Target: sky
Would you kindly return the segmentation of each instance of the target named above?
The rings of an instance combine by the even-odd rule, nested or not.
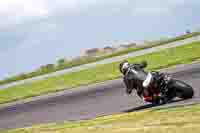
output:
[[[0,79],[8,77],[25,72],[29,72],[38,68],[42,65],[50,63],[54,63],[59,59],[65,57],[71,58],[79,55],[84,50],[91,48],[102,47],[110,45],[119,45],[120,43],[135,42],[140,42],[144,40],[151,40],[174,36],[182,34],[188,29],[192,30],[196,30],[200,28],[200,1],[198,0],[115,0],[37,0],[0,0],[0,58],[1,62],[0,69]]]

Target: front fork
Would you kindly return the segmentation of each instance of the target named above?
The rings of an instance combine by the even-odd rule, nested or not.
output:
[[[158,83],[158,82],[160,83],[156,85],[158,85],[160,89],[160,93],[159,97],[156,97],[155,102],[160,104],[164,104],[168,102],[169,101],[174,98],[174,95],[170,94],[172,93],[170,92],[169,91],[170,86],[169,86],[172,81],[171,77],[169,75],[165,74],[162,74],[158,76],[162,76],[158,78],[160,78],[160,81],[156,82]]]
[[[173,79],[169,76],[167,75],[163,75],[165,76],[163,80],[163,86],[161,86],[161,101],[164,103],[166,103],[173,99],[176,95],[175,91],[174,93],[172,86],[171,88],[171,84],[173,84]]]
[[[174,95],[172,95],[171,90],[169,92],[171,82],[172,80],[170,76],[166,74],[160,73],[162,74],[158,73],[155,73],[154,78],[156,88],[158,87],[160,91],[160,94],[156,94],[151,96],[152,98],[152,100],[148,101],[148,100],[145,102],[150,102],[156,104],[164,104],[168,102],[169,101],[174,98]],[[143,100],[145,100],[144,97]]]

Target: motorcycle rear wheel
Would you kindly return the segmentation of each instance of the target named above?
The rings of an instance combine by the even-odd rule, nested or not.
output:
[[[192,87],[184,82],[179,80],[175,80],[174,78],[173,82],[174,80],[173,84],[173,88],[174,88],[176,92],[176,96],[180,98],[187,99],[189,99],[193,97],[194,93],[194,91]]]

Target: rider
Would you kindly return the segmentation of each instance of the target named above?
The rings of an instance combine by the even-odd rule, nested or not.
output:
[[[149,96],[148,87],[150,83],[148,78],[147,80],[148,73],[145,72],[144,69],[147,65],[147,62],[143,62],[140,64],[132,64],[134,65],[129,64],[129,62],[125,60],[121,64],[120,62],[119,68],[121,72],[124,76],[123,79],[126,86],[126,92],[127,94],[131,94],[133,89],[136,89],[138,95],[146,101],[151,100],[153,99],[151,98],[153,97]]]

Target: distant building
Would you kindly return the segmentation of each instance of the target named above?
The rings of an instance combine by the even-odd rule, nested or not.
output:
[[[117,48],[118,51],[124,50],[130,48],[136,47],[136,43],[131,43],[129,44],[123,44],[118,47]]]
[[[97,48],[92,48],[94,49],[89,49],[84,52],[83,55],[84,56],[91,56],[92,57],[99,56],[99,54],[103,51],[101,49]]]
[[[108,46],[106,47],[104,47],[102,51],[103,51],[104,54],[111,54],[116,51],[116,49],[112,47]]]
[[[107,47],[101,48],[97,48],[89,49],[81,53],[83,54],[80,55],[84,56],[95,57],[103,56],[104,55],[108,55],[114,53],[114,52],[130,48],[136,47],[136,44],[134,43],[130,43],[128,44],[124,44],[117,47],[105,46]]]
[[[188,31],[187,29],[185,33],[187,34],[191,34],[192,33],[188,28]]]

